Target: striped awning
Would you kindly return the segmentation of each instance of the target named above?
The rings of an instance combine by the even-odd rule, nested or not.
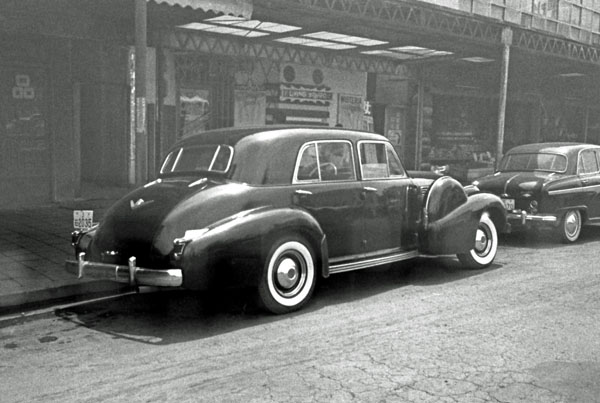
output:
[[[248,18],[250,18],[253,10],[253,0],[147,0],[150,2],[161,4],[167,4],[172,6],[189,7],[195,10],[199,9],[203,11],[210,12],[220,13]]]

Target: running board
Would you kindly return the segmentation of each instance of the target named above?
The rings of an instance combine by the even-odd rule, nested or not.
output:
[[[330,264],[329,273],[332,274],[345,272],[367,268],[375,266],[387,264],[412,259],[419,256],[419,251],[413,251],[398,253],[380,257],[368,258],[363,260],[339,264]]]

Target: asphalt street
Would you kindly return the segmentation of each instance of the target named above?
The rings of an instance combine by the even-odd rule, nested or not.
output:
[[[239,291],[211,295],[182,292],[144,293],[60,308],[26,318],[0,321],[0,400],[8,402],[118,402],[123,401],[296,402],[600,402],[600,227],[586,228],[578,244],[562,245],[545,236],[534,240],[514,234],[502,237],[495,265],[483,271],[464,271],[454,258],[423,258],[386,270],[370,270],[336,275],[320,283],[311,302],[301,311],[284,317],[262,313],[247,302],[247,293]]]

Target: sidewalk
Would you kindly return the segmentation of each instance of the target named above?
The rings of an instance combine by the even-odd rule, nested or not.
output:
[[[114,201],[123,194],[123,190],[110,193],[98,199],[77,200],[66,204],[54,204],[32,209],[0,210],[0,312],[12,312],[62,300],[89,295],[100,295],[119,291],[123,289],[122,285],[107,281],[79,280],[74,276],[65,272],[64,265],[65,260],[74,256],[69,233],[73,230],[73,209],[94,210],[94,221],[98,221]]]

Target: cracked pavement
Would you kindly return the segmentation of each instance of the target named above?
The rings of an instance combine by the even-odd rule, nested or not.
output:
[[[67,308],[31,319],[0,322],[0,400],[14,402],[82,401],[307,402],[600,402],[600,263],[597,258],[600,245],[600,227],[586,228],[579,243],[567,246],[555,243],[551,238],[531,239],[515,234],[503,236],[495,264],[485,271],[464,271],[454,258],[423,258],[386,270],[371,270],[335,275],[320,284],[311,302],[302,311],[286,316],[271,316],[248,305],[245,293],[229,292],[208,297],[186,292],[146,293]]]

